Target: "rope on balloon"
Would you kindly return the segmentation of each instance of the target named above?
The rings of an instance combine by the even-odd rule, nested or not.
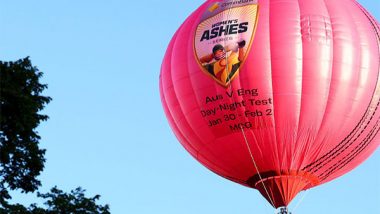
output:
[[[310,191],[306,190],[305,191],[302,197],[298,202],[294,208],[293,207],[293,211],[294,213],[306,197],[309,192]]]
[[[253,152],[252,152],[245,132],[243,128],[243,127],[240,126],[245,143],[246,146],[255,169],[260,179],[261,180],[262,180],[262,176],[261,175],[258,167],[254,158]],[[230,79],[230,75],[228,59],[229,56],[226,52],[225,57],[226,65],[227,77],[227,81],[232,81]],[[272,206],[275,207],[275,205],[264,182],[260,182],[262,185],[269,199]],[[229,6],[227,14],[227,20],[229,20],[231,14],[231,10],[232,6]],[[231,95],[233,90],[231,82],[229,84],[230,93]],[[227,44],[225,38],[223,42],[224,44],[224,48],[225,48]],[[233,95],[232,97],[233,101],[235,101],[235,97]],[[254,135],[253,133],[254,138],[256,138]]]
[[[244,130],[242,127],[240,127],[246,144],[248,150],[253,163],[258,175],[261,181],[263,179],[259,171],[258,167],[256,163],[252,152],[249,146],[249,143]],[[269,200],[273,207],[275,207],[274,202],[273,202],[265,185],[264,182],[259,182],[262,183],[264,189],[267,195]]]

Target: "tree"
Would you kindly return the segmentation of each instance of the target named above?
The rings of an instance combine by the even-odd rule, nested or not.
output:
[[[36,68],[32,66],[29,57],[15,62],[0,62],[0,84],[1,88],[0,92],[1,112],[0,122],[1,126],[0,137],[0,185],[1,199],[0,203],[4,203],[3,199],[10,199],[7,189],[13,190],[20,189],[26,193],[35,191],[41,184],[37,177],[43,169],[45,160],[44,156],[45,150],[39,149],[38,145],[40,138],[35,129],[41,122],[47,120],[49,117],[38,113],[51,101],[51,98],[42,96],[41,93],[48,86],[38,83],[43,74]]]
[[[63,214],[61,213],[70,214],[86,214],[93,213],[110,214],[109,207],[108,205],[102,206],[95,203],[101,196],[97,195],[91,198],[86,198],[84,194],[86,191],[79,187],[69,193],[65,193],[61,190],[56,187],[52,188],[50,193],[42,194],[37,192],[37,196],[47,200],[44,204],[47,208],[46,209],[39,207],[35,204],[31,205],[27,208],[22,205],[18,204],[14,205],[9,205],[5,208],[0,208],[0,213],[29,214]]]
[[[0,213],[53,213],[109,213],[109,206],[99,206],[94,203],[100,198],[99,194],[92,198],[86,198],[84,195],[85,190],[78,188],[67,194],[55,187],[48,193],[44,194],[38,193],[37,197],[49,200],[44,204],[49,207],[46,209],[40,208],[34,204],[27,208],[20,204],[10,205],[8,201],[12,198],[9,191],[20,190],[24,193],[34,192],[41,186],[41,182],[37,178],[43,170],[45,161],[45,150],[39,148],[39,140],[41,139],[36,129],[41,122],[47,120],[49,116],[38,113],[52,100],[47,96],[42,96],[42,92],[47,88],[47,84],[40,84],[40,79],[43,75],[31,62],[28,57],[14,62],[6,62],[0,61],[0,122],[1,126],[0,133]]]

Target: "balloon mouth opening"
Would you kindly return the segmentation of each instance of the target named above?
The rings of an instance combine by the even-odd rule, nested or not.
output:
[[[289,171],[287,172],[269,171],[267,172],[263,172],[259,174],[256,174],[247,180],[247,184],[251,187],[257,189],[267,200],[273,207],[278,208],[283,207],[287,207],[290,203],[296,196],[299,192],[310,188],[319,184],[319,179],[315,176],[309,173],[300,171]]]

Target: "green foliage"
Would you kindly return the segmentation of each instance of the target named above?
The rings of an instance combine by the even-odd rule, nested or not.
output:
[[[14,190],[19,189],[26,193],[35,191],[41,184],[36,177],[40,174],[44,167],[45,157],[44,159],[45,150],[38,148],[40,137],[35,129],[39,125],[41,121],[47,120],[49,116],[38,114],[52,98],[40,95],[47,86],[39,83],[42,74],[37,68],[32,66],[29,57],[15,62],[4,62],[0,61],[0,91],[1,113],[0,122],[1,126],[0,137],[0,199],[8,198],[10,197],[6,189]],[[4,201],[0,200],[0,203]]]
[[[71,191],[70,194],[64,192],[56,187],[52,188],[50,193],[42,194],[38,193],[38,196],[47,200],[44,204],[48,206],[47,213],[51,214],[66,213],[79,214],[96,213],[109,214],[109,205],[101,206],[97,205],[96,202],[100,197],[100,195],[97,195],[91,198],[86,198],[84,194],[86,191],[79,187]]]
[[[50,192],[45,194],[37,193],[37,196],[46,200],[45,204],[46,208],[42,208],[37,206],[36,204],[32,204],[29,208],[24,207],[24,206],[19,204],[13,205],[8,205],[3,208],[0,207],[0,214],[65,214],[110,214],[109,207],[108,205],[103,206],[95,204],[100,197],[101,196],[97,195],[91,198],[85,198],[85,190],[79,187],[69,193],[64,193],[61,189],[60,191],[57,187],[53,187]]]
[[[39,114],[51,100],[51,98],[40,94],[48,87],[39,82],[43,74],[36,67],[32,66],[31,62],[28,57],[14,62],[4,62],[0,61],[0,101],[1,105],[0,112],[0,206],[0,214],[99,214],[110,214],[108,205],[102,206],[95,204],[101,196],[97,195],[91,198],[86,198],[84,194],[85,190],[78,188],[69,193],[65,193],[56,187],[52,188],[50,192],[45,194],[37,193],[37,197],[44,199],[46,208],[39,207],[35,204],[30,205],[28,208],[20,204],[9,204],[11,197],[8,191],[19,190],[24,193],[34,192],[41,186],[41,182],[37,179],[44,167],[45,157],[45,150],[38,147],[40,137],[36,130],[40,122],[48,119],[47,115]]]

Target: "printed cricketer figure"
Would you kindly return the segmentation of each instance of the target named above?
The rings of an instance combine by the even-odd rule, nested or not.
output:
[[[239,70],[241,62],[242,62],[245,56],[245,52],[244,47],[247,41],[243,40],[235,44],[223,46],[220,44],[215,45],[212,50],[212,53],[209,54],[200,58],[200,62],[201,62],[205,70],[206,70],[212,75],[223,83],[227,83],[231,80],[235,73]]]

